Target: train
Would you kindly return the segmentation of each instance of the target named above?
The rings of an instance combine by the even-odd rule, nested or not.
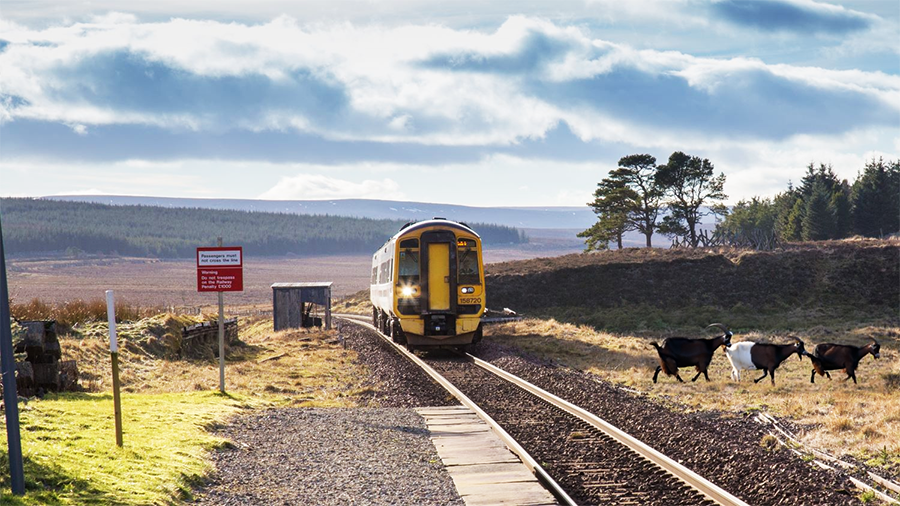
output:
[[[379,249],[373,254],[370,293],[375,327],[394,341],[409,348],[446,347],[465,348],[480,341],[483,335],[482,324],[486,301],[481,237],[467,224],[436,217],[432,219],[407,223]]]

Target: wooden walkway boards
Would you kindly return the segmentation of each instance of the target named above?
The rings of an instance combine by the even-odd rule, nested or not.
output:
[[[555,498],[539,483],[535,477],[492,431],[489,426],[472,411],[463,406],[416,408],[416,410],[424,418],[431,433],[431,438],[460,495],[468,506],[501,505],[541,506],[558,504]]]

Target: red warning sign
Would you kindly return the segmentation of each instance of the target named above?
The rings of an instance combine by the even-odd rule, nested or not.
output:
[[[243,260],[242,247],[206,247],[197,249],[197,288],[199,292],[243,291],[242,260]]]

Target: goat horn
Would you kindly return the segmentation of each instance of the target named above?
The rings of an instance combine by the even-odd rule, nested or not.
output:
[[[786,336],[790,339],[792,339],[798,342],[798,343],[805,344],[799,337],[792,335],[788,335],[790,336]]]
[[[719,327],[722,331],[726,333],[730,332],[730,330],[724,325],[720,323],[712,323],[705,328],[715,327]]]
[[[871,339],[875,344],[879,344],[877,340],[873,337],[869,337],[869,339]]]

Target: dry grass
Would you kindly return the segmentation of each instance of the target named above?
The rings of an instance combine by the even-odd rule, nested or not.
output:
[[[355,406],[353,395],[361,391],[366,372],[355,364],[355,353],[343,348],[333,332],[296,330],[273,332],[271,319],[242,319],[239,323],[239,335],[243,345],[230,347],[226,354],[226,390],[282,404],[305,406]],[[146,338],[136,334],[131,338],[125,337],[120,343],[120,373],[123,391],[149,394],[211,390],[218,389],[219,381],[218,359],[213,357],[213,349],[201,354],[206,358],[190,359],[165,359],[147,351]],[[61,341],[64,358],[77,360],[83,388],[93,392],[110,391],[111,379],[108,345],[104,339],[64,336]],[[152,320],[163,329],[180,327],[185,317],[162,315]]]
[[[10,315],[17,320],[54,320],[64,327],[71,327],[80,323],[100,321],[107,321],[107,308],[105,299],[95,299],[88,301],[81,299],[76,299],[64,302],[48,303],[36,298],[26,303],[11,303],[10,308]],[[116,304],[116,321],[135,320],[159,313],[157,308],[144,308],[129,304]]]
[[[756,371],[744,371],[741,382],[732,381],[730,364],[722,352],[717,352],[709,371],[711,382],[705,382],[702,377],[695,383],[689,382],[693,369],[683,369],[684,385],[662,374],[657,385],[651,382],[658,359],[647,338],[598,332],[589,327],[531,319],[487,328],[487,335],[530,352],[554,359],[563,365],[590,372],[612,382],[639,390],[687,409],[714,410],[737,414],[759,410],[790,419],[804,429],[800,435],[803,442],[838,455],[847,454],[887,467],[900,468],[900,392],[897,388],[896,376],[900,371],[900,329],[891,327],[866,327],[837,332],[830,329],[816,328],[794,333],[805,341],[808,349],[823,341],[863,344],[868,336],[876,337],[882,344],[881,359],[875,361],[870,355],[863,359],[857,372],[858,385],[842,381],[844,372],[832,371],[832,380],[817,378],[815,385],[809,382],[811,367],[809,362],[791,357],[776,371],[776,385],[772,387],[768,378],[755,385],[752,380],[762,375]],[[735,340],[788,342],[776,336],[752,333],[735,336]],[[705,336],[699,329],[695,337]]]

